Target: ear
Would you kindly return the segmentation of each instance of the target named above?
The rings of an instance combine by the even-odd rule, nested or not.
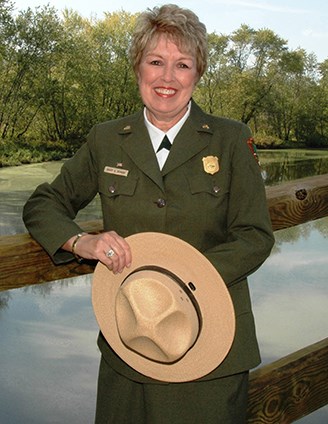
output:
[[[141,78],[141,74],[139,66],[135,71],[134,74],[135,72],[135,76],[137,84],[140,85]]]

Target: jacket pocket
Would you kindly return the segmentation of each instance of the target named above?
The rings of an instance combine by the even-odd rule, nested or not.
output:
[[[198,233],[202,241],[198,246],[202,249],[207,250],[220,241],[224,241],[226,237],[227,219],[227,214],[229,202],[229,177],[222,174],[213,176],[209,175],[192,175],[188,174],[188,181],[190,193],[189,200],[189,212],[188,214],[193,230]]]
[[[130,197],[134,195],[137,186],[138,178],[133,176],[126,177],[118,176],[105,175],[101,179],[99,183],[99,193],[107,198],[113,199],[119,196],[128,196]]]
[[[191,194],[195,194],[206,193],[217,198],[218,198],[226,194],[228,190],[223,181],[218,178],[210,178],[212,177],[205,178],[201,175],[196,175],[194,176],[189,176],[188,178],[190,190]]]

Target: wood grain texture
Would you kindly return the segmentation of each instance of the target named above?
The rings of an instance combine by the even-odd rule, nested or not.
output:
[[[275,231],[281,229],[287,228],[324,217],[328,215],[328,174],[312,177],[297,180],[276,186],[266,188],[267,201],[273,229]]]
[[[28,233],[15,235],[5,236],[0,237],[0,291],[5,290],[22,287],[26,285],[31,285],[73,277],[94,272],[93,271],[96,264],[92,262],[79,264],[75,261],[62,265],[55,265],[49,256],[44,250]],[[89,232],[96,232],[101,226],[101,221],[84,222],[83,229]]]
[[[287,424],[295,421],[328,404],[328,338],[298,351],[266,366],[262,367],[250,373],[248,420],[248,424],[268,424],[272,423]]]

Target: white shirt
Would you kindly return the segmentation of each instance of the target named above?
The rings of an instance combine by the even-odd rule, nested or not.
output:
[[[144,114],[145,124],[148,130],[154,150],[156,154],[160,169],[162,169],[169,154],[169,151],[166,149],[161,149],[158,153],[157,151],[165,135],[168,137],[169,141],[173,144],[175,138],[178,133],[190,114],[191,102],[189,102],[186,113],[184,115],[173,127],[169,129],[166,133],[156,127],[148,120],[146,112],[146,108],[144,108]]]

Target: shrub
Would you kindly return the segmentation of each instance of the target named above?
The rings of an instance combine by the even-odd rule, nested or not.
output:
[[[256,134],[254,138],[255,145],[260,148],[275,148],[280,147],[283,143],[283,141],[277,137],[269,135],[261,134]]]
[[[9,166],[13,166],[25,164],[59,160],[70,157],[73,155],[79,146],[78,144],[73,147],[61,142],[44,142],[37,144],[36,142],[29,143],[22,141],[18,142],[7,142],[1,145],[0,146],[0,167]]]
[[[305,143],[306,147],[321,148],[327,148],[328,146],[328,138],[324,136],[317,133],[313,134],[314,135],[309,136],[305,139]]]

